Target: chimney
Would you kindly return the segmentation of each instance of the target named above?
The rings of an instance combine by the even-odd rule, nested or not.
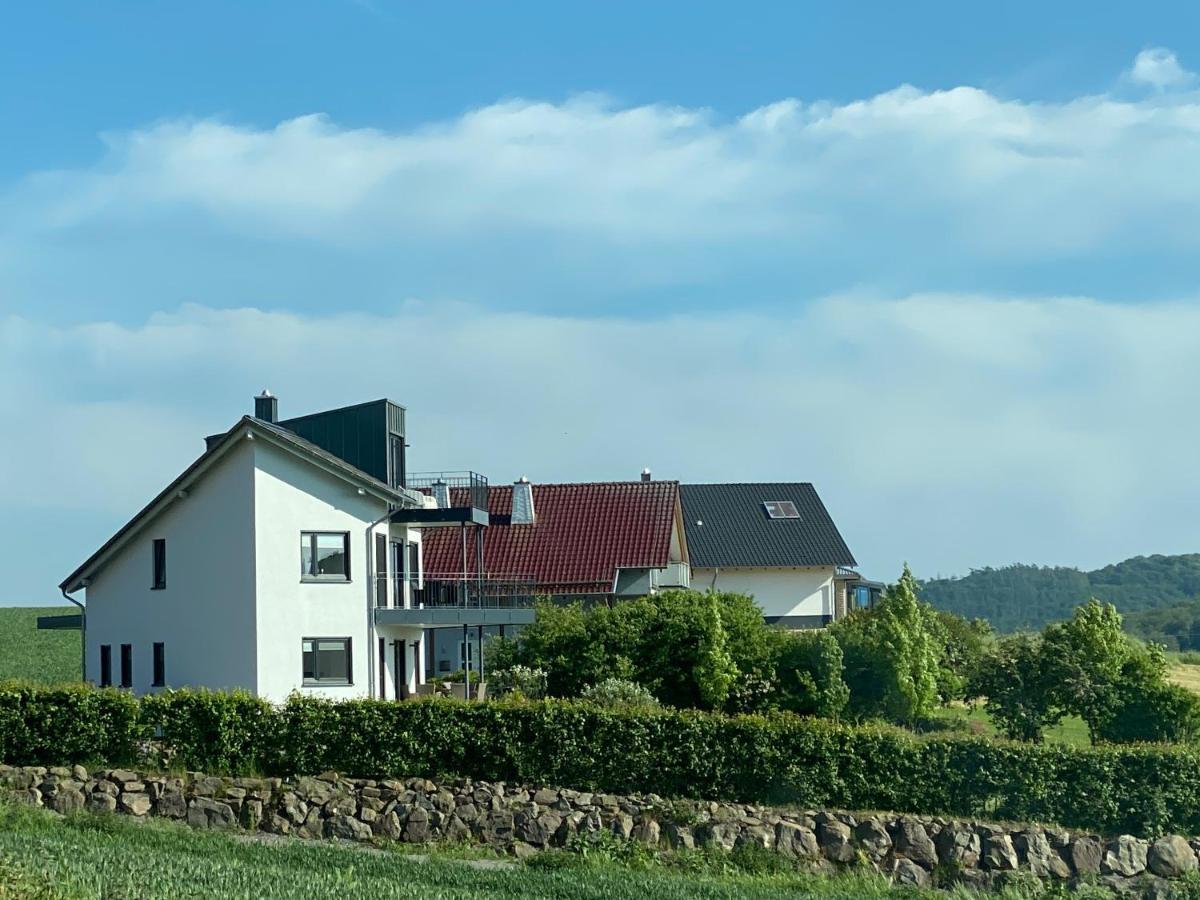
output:
[[[450,492],[449,485],[441,477],[432,483],[432,494],[439,509],[447,509],[451,507]]]
[[[278,419],[278,398],[274,397],[269,390],[264,389],[262,393],[255,398],[255,417],[266,422],[272,423],[276,423]]]
[[[641,482],[650,482],[652,479],[651,470],[647,467],[642,470],[641,475]]]
[[[515,482],[513,487],[511,521],[511,525],[530,525],[535,524],[535,514],[532,485],[526,477],[522,476],[519,481]]]

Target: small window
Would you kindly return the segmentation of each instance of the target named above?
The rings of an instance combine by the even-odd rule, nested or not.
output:
[[[307,580],[338,581],[350,581],[349,552],[349,543],[350,537],[348,532],[302,532],[301,545],[302,569],[302,579]]]
[[[124,688],[131,688],[133,684],[132,659],[132,645],[128,644],[121,644],[120,651],[121,681],[120,686]]]
[[[779,500],[775,501],[764,501],[764,506],[770,519],[790,519],[799,518],[799,514],[794,502],[785,500]]]
[[[112,684],[112,662],[111,645],[100,645],[100,687],[110,687]]]
[[[158,590],[165,589],[166,585],[166,539],[153,539],[153,566],[152,589]]]
[[[351,650],[351,638],[303,638],[303,684],[308,685],[352,685]]]
[[[165,644],[161,642],[157,642],[153,644],[153,677],[152,686],[164,686],[166,682],[165,677]]]

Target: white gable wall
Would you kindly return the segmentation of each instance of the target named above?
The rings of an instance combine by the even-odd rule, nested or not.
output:
[[[295,688],[305,693],[340,699],[369,695],[369,654],[379,654],[368,634],[369,603],[373,601],[373,566],[368,555],[368,526],[386,512],[386,501],[367,495],[359,495],[354,485],[263,440],[254,441],[255,452],[253,549],[256,555],[257,612],[258,694],[280,702]],[[305,584],[301,579],[301,531],[350,532],[350,582]],[[302,641],[306,638],[336,638],[351,637],[353,684],[345,686],[302,687]],[[376,529],[387,535],[386,521]]]
[[[786,616],[834,616],[834,567],[762,568],[724,568],[718,569],[693,567],[691,575],[691,588],[698,590],[714,589],[721,591],[742,593],[752,595],[767,617]]]
[[[166,685],[256,689],[255,652],[253,505],[253,448],[245,440],[230,450],[181,498],[139,530],[118,554],[97,572],[86,589],[87,621],[86,678],[100,683],[100,644],[112,645],[112,684],[120,684],[120,644],[133,645],[133,688],[138,694],[152,691],[152,643],[165,643]],[[152,543],[155,538],[166,538],[166,589],[152,590]]]

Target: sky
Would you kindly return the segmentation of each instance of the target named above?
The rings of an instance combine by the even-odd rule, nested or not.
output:
[[[642,470],[684,481],[813,481],[867,576],[892,581],[906,560],[922,578],[1017,562],[1095,567],[1139,554],[1200,551],[1197,398],[1200,355],[1200,9],[1190,4],[507,3],[291,2],[102,5],[51,1],[0,10],[0,542],[9,564],[0,606],[63,603],[55,585],[203,450],[203,436],[226,429],[269,387],[286,416],[387,396],[407,406],[413,469],[477,469],[496,482],[631,479]]]

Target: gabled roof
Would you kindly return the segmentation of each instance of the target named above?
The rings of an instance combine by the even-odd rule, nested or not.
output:
[[[812,566],[853,566],[857,564],[812,485],[808,483],[742,483],[738,484],[685,484],[680,486],[685,530],[692,568],[742,567],[769,568]],[[770,518],[764,504],[770,501],[791,501],[799,514],[798,518]]]
[[[257,435],[399,507],[420,507],[423,500],[412,491],[396,490],[286,429],[251,416],[244,416],[219,439],[211,441],[208,449],[189,466],[58,586],[69,594],[83,586],[81,582],[92,574],[136,534],[139,529],[180,499],[180,495],[199,479],[242,438],[249,434]]]
[[[512,486],[494,486],[489,489],[490,526],[484,529],[484,572],[493,575],[533,576],[540,590],[550,593],[603,593],[612,591],[617,568],[662,568],[669,563],[671,539],[678,501],[678,483],[672,481],[533,484],[535,523],[531,525],[511,525]],[[431,576],[462,572],[462,537],[458,528],[426,529],[423,538],[423,567]],[[476,559],[472,534],[468,531],[468,571],[473,571]]]

